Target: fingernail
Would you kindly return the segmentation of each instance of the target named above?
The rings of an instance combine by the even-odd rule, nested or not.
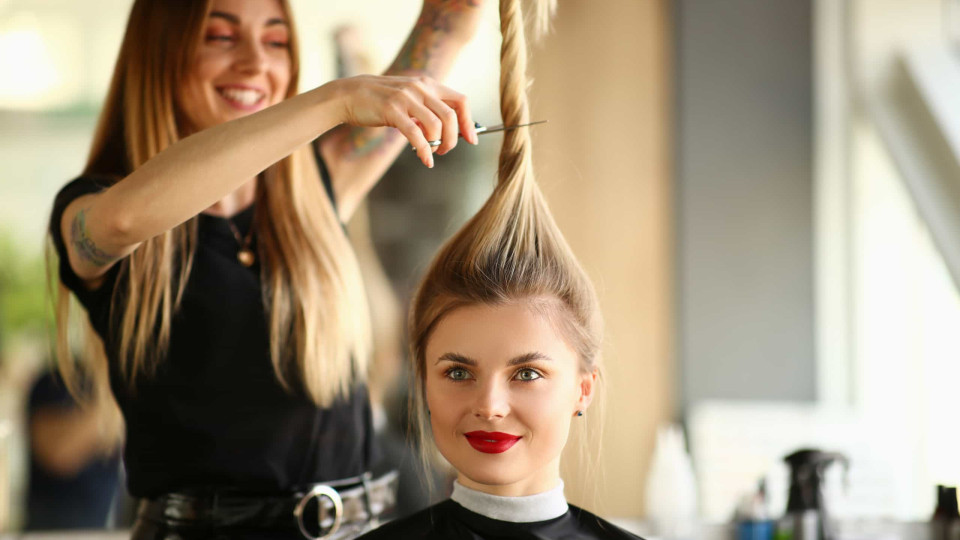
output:
[[[433,155],[431,155],[428,160],[428,165],[427,163],[428,168],[433,168],[434,166],[434,160],[432,156]]]

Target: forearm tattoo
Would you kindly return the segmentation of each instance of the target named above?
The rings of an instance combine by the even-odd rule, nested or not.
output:
[[[407,41],[389,71],[418,71],[434,77],[433,63],[439,56],[442,48],[455,27],[458,20],[466,11],[479,8],[477,0],[435,0],[427,3]]]
[[[85,209],[80,209],[74,218],[71,225],[71,243],[74,249],[75,253],[85,261],[96,266],[107,266],[120,258],[107,253],[98,247],[89,235],[85,222]]]
[[[368,128],[352,126],[343,126],[344,133],[341,140],[341,154],[351,159],[361,158],[378,152],[384,149],[385,143],[389,143],[398,138],[399,132],[392,128]]]
[[[477,15],[466,13],[479,7],[479,0],[426,0],[423,11],[405,44],[387,72],[393,74],[402,73],[407,75],[420,73],[436,77],[438,64],[444,62],[445,48],[463,18]],[[367,128],[343,126],[337,135],[340,154],[349,159],[355,159],[385,151],[395,141],[403,138],[395,128]]]

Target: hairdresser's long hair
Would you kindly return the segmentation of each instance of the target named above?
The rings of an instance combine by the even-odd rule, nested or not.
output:
[[[262,291],[269,322],[271,360],[277,378],[289,391],[302,391],[320,407],[349,392],[354,382],[365,377],[370,335],[366,301],[356,259],[321,182],[309,145],[266,169],[257,186],[254,226],[261,264]],[[120,180],[188,133],[177,104],[177,90],[195,57],[211,2],[191,0],[137,0],[134,5],[84,173]],[[107,338],[119,362],[119,372],[133,391],[138,377],[151,375],[165,355],[169,341],[171,321],[185,289],[197,244],[197,217],[145,242],[121,263],[121,278],[114,292],[111,311],[115,334]],[[66,381],[77,381],[80,366],[94,382],[94,404],[112,403],[104,345],[83,316],[88,351],[79,360],[72,357],[68,328],[70,305],[68,292],[61,282],[56,303],[58,364]],[[299,70],[297,40],[292,32],[290,38],[291,78],[286,97],[296,94]],[[280,0],[286,15],[292,17],[287,0]]]
[[[423,455],[433,448],[427,427],[425,399],[425,357],[428,340],[439,321],[453,310],[466,305],[501,305],[509,302],[533,300],[537,306],[545,298],[561,333],[578,356],[584,373],[598,370],[602,327],[596,294],[590,280],[580,266],[557,226],[534,178],[529,131],[524,128],[505,132],[499,160],[498,180],[491,196],[477,214],[444,245],[431,263],[411,306],[409,325],[413,384],[410,407],[413,429],[418,433]],[[501,114],[505,126],[529,122],[526,69],[527,47],[521,0],[500,0],[500,19],[502,36],[500,86]],[[555,4],[550,0],[532,0],[536,33],[544,31]]]

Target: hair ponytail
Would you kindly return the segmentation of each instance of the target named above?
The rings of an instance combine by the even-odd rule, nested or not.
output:
[[[409,325],[413,383],[410,411],[414,430],[418,432],[422,449],[431,448],[427,429],[424,391],[426,346],[433,330],[442,318],[459,307],[478,304],[497,305],[518,301],[533,301],[536,308],[549,316],[578,358],[584,371],[597,371],[602,328],[595,290],[562,235],[534,178],[531,137],[528,129],[506,130],[500,154],[497,183],[485,204],[438,252],[431,264],[412,303]],[[502,36],[500,86],[501,114],[505,126],[529,123],[526,32],[521,0],[499,0]],[[556,2],[539,0],[534,11],[537,15],[533,25],[539,33],[545,28]]]

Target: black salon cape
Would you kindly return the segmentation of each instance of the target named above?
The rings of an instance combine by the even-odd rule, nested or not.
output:
[[[571,540],[593,540],[597,539],[612,540],[638,539],[639,537],[621,529],[587,511],[571,505],[566,513],[557,518],[541,522],[517,523],[495,520],[471,511],[449,499],[408,517],[390,522],[360,537],[360,540]]]

